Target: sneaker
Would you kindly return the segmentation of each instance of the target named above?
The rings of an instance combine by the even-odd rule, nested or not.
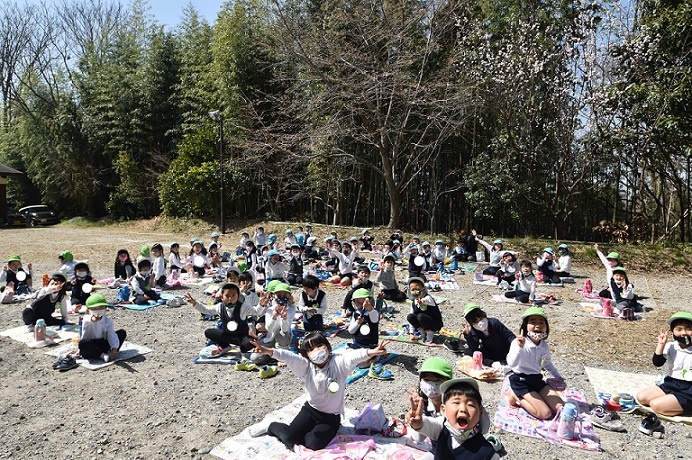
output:
[[[615,417],[613,413],[604,409],[602,406],[596,406],[591,412],[591,416],[592,424],[597,427],[611,431],[618,432],[626,432],[625,428],[621,421],[614,418]]]
[[[68,356],[66,357],[65,357],[63,362],[56,366],[56,369],[62,372],[76,368],[78,365],[76,361],[73,357],[69,356]]]
[[[251,371],[255,370],[257,366],[251,361],[247,359],[243,359],[234,365],[235,370],[244,371]]]
[[[656,415],[651,413],[645,416],[641,423],[639,427],[639,431],[646,435],[651,436],[656,432],[663,433],[664,429],[660,421]]]
[[[264,419],[263,421],[253,425],[248,428],[248,432],[251,437],[256,437],[261,436],[267,433],[270,422]]]
[[[106,363],[108,363],[110,360],[110,355],[106,353],[102,353],[100,357],[100,359]]]
[[[66,356],[60,358],[51,364],[53,369],[57,369],[61,364],[65,362],[68,357]]]
[[[461,352],[460,341],[455,339],[446,339],[444,343],[445,348],[455,353]]]
[[[368,372],[368,376],[376,379],[385,380],[392,380],[393,376],[390,370],[384,369],[382,363],[373,363],[370,367]]]
[[[259,377],[263,379],[270,378],[274,376],[278,373],[278,370],[276,366],[271,366],[265,365],[260,368],[259,375]]]

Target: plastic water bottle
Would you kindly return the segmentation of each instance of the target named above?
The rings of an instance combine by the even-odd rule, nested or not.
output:
[[[570,440],[575,439],[575,423],[578,417],[579,412],[576,406],[572,403],[567,402],[563,407],[557,429],[558,438]]]
[[[593,289],[592,285],[592,281],[590,279],[586,279],[583,288],[583,292],[587,294],[591,294]]]
[[[439,262],[438,265],[438,271],[439,273],[443,273],[444,271],[444,262]]]
[[[40,342],[44,340],[45,340],[46,327],[45,320],[43,319],[38,319],[36,322],[34,329],[34,341],[36,342]]]
[[[458,261],[457,259],[453,257],[451,261],[451,264],[450,269],[454,271],[458,270]]]

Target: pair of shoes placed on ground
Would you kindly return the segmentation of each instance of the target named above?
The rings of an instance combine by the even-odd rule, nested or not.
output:
[[[180,307],[186,304],[186,301],[182,298],[177,296],[172,299],[171,299],[166,302],[166,306],[175,308]]]
[[[611,431],[620,432],[627,432],[621,421],[617,419],[614,413],[606,410],[601,406],[596,406],[591,412],[591,416],[592,424],[597,427]]]
[[[68,355],[59,359],[52,364],[53,369],[58,370],[62,372],[76,368],[78,365],[74,357]]]
[[[370,367],[368,372],[368,376],[376,379],[385,380],[389,380],[393,378],[393,376],[390,370],[384,369],[382,363],[373,363]]]
[[[657,438],[661,438],[664,433],[664,428],[660,421],[656,415],[652,413],[645,416],[641,423],[639,427],[639,431],[648,436],[653,436]]]
[[[260,367],[259,368],[259,377],[263,379],[270,378],[274,376],[279,372],[277,366],[265,365]],[[258,369],[258,366],[249,359],[243,359],[234,365],[235,370],[242,371],[253,371]]]

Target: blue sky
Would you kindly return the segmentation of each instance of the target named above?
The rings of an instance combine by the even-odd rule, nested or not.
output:
[[[183,10],[187,4],[191,3],[210,24],[213,24],[221,7],[225,0],[147,0],[151,8],[150,12],[156,19],[160,23],[167,25],[169,29],[173,28],[180,22]]]

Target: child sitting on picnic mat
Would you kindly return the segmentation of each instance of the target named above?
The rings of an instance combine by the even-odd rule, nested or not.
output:
[[[33,327],[38,319],[43,319],[48,326],[62,325],[67,324],[68,316],[68,312],[71,308],[70,298],[66,293],[67,280],[65,275],[61,273],[54,273],[48,285],[40,290],[38,292],[35,299],[31,302],[30,306],[24,309],[22,313],[22,317],[25,324]],[[59,304],[61,319],[51,316]]]
[[[543,274],[543,281],[547,283],[559,284],[561,281],[556,272],[559,268],[559,266],[555,260],[555,253],[553,249],[547,246],[537,258],[537,270]]]
[[[508,404],[512,407],[518,404],[534,417],[543,420],[551,419],[564,403],[557,391],[543,380],[542,369],[546,370],[563,386],[564,381],[552,362],[549,347],[545,340],[549,334],[549,326],[546,314],[542,309],[535,307],[530,307],[523,313],[520,333],[512,343],[506,360],[513,372],[509,377],[510,393]]]
[[[668,342],[668,330],[661,329],[656,348],[653,357],[653,364],[659,368],[668,362],[666,375],[663,382],[648,388],[637,393],[636,398],[640,404],[651,407],[656,413],[667,416],[683,415],[688,416],[692,415],[692,314],[680,311],[672,315],[667,321],[674,340],[673,342]]]
[[[428,294],[423,279],[414,277],[408,280],[409,293],[412,301],[411,312],[407,317],[407,321],[419,334],[424,343],[431,344],[434,342],[434,333],[443,327],[443,322],[440,310],[432,296]]]
[[[320,280],[315,275],[306,275],[302,282],[303,289],[299,297],[297,304],[297,310],[302,313],[303,317],[304,332],[313,331],[322,331],[324,323],[323,316],[327,310],[327,304],[326,293],[319,289]]]
[[[506,251],[504,250],[503,241],[500,239],[495,239],[492,246],[481,238],[483,237],[476,234],[475,230],[473,230],[472,234],[477,242],[481,243],[489,252],[489,266],[482,271],[483,275],[490,275],[495,276],[496,272],[500,269],[500,262]]]
[[[132,300],[134,304],[141,305],[145,305],[149,303],[149,300],[157,301],[161,298],[157,292],[153,290],[151,271],[151,262],[147,259],[143,259],[137,263],[138,272],[132,279],[130,283],[132,290]]]
[[[563,243],[558,246],[558,258],[557,262],[556,275],[559,277],[569,277],[572,267],[572,261],[568,245]]]
[[[136,270],[132,261],[129,253],[126,249],[122,248],[118,250],[114,266],[114,276],[115,280],[129,280],[135,274]]]
[[[13,283],[14,291],[18,294],[27,294],[31,293],[32,281],[31,275],[32,263],[27,264],[26,270],[22,266],[20,255],[14,255],[9,257],[7,263],[0,274],[0,282]]]
[[[468,324],[464,328],[462,332],[468,347],[466,353],[471,355],[476,351],[480,351],[483,355],[483,365],[490,366],[496,362],[505,365],[512,341],[516,338],[515,334],[499,320],[495,318],[488,318],[487,314],[476,304],[470,303],[465,306],[463,313],[464,317]]]
[[[433,458],[437,460],[466,459],[499,460],[499,456],[492,445],[483,436],[488,430],[490,426],[489,416],[482,404],[482,399],[477,382],[469,378],[447,380],[439,387],[442,394],[442,403],[440,407],[444,417],[430,417],[423,414],[424,404],[421,398],[414,394],[409,394],[410,409],[406,414],[405,418],[410,427],[437,442]]]
[[[352,301],[354,312],[348,327],[348,332],[353,335],[353,343],[347,344],[351,348],[368,348],[372,349],[377,347],[379,338],[379,321],[380,317],[379,313],[375,307],[375,303],[372,298],[371,293],[368,289],[360,288],[353,293]]]
[[[354,311],[352,301],[353,294],[359,289],[367,289],[373,296],[374,288],[374,284],[370,279],[371,272],[369,267],[365,264],[358,266],[357,273],[357,283],[349,291],[344,298],[342,305],[342,317],[350,317]]]
[[[106,316],[106,311],[109,304],[102,294],[93,294],[87,299],[86,304],[88,311],[86,316],[82,324],[82,330],[79,342],[79,348],[81,357],[87,359],[100,359],[106,362],[118,359],[119,351],[126,338],[127,335],[124,329],[115,330],[113,322],[110,318]]]
[[[428,417],[442,417],[442,394],[440,388],[441,384],[453,378],[453,371],[448,361],[442,358],[436,357],[431,357],[424,361],[419,370],[419,381],[417,390],[415,394],[421,398],[423,406],[422,414]],[[411,433],[411,437],[418,442],[423,442],[426,438],[423,434],[416,431]],[[437,441],[431,439],[432,447],[431,453],[435,453]]]
[[[75,265],[75,279],[71,282],[72,286],[71,303],[75,311],[78,311],[90,296],[95,282],[91,275],[88,264],[84,262],[80,262]]]
[[[612,270],[612,277],[610,281],[610,288],[611,298],[614,302],[620,317],[629,320],[635,320],[635,310],[638,304],[638,299],[634,292],[634,288],[627,277],[624,267],[614,267]]]
[[[260,305],[253,306],[246,302],[237,285],[232,283],[227,283],[221,287],[222,295],[221,302],[210,306],[204,305],[196,301],[189,292],[185,294],[186,301],[202,314],[213,315],[220,315],[220,328],[210,328],[205,330],[205,337],[223,348],[235,345],[240,347],[241,352],[249,352],[253,347],[251,340],[247,318],[251,315],[258,316],[264,314],[264,307]]]
[[[388,254],[384,257],[382,266],[376,277],[376,282],[378,282],[382,294],[385,300],[391,300],[397,302],[403,302],[406,298],[406,294],[399,289],[394,270],[396,259],[392,254]]]
[[[503,281],[511,285],[515,281],[521,271],[520,264],[517,260],[516,255],[509,251],[506,251],[503,255],[500,264],[500,268],[495,275],[497,278],[497,284],[500,285]]]
[[[351,374],[357,364],[370,358],[386,354],[386,341],[382,341],[376,348],[351,350],[339,355],[332,354],[331,343],[320,333],[315,331],[307,334],[301,343],[299,355],[286,350],[269,348],[255,341],[256,352],[264,354],[286,363],[288,367],[305,385],[307,401],[290,424],[265,420],[250,427],[249,434],[254,437],[266,434],[278,438],[291,452],[297,443],[316,451],[327,446],[335,436],[340,426],[341,415],[344,411],[344,395],[347,377]]]
[[[534,301],[537,282],[535,275],[533,274],[531,261],[523,260],[520,264],[521,270],[516,281],[515,289],[505,292],[505,297],[509,298],[513,298],[522,303],[528,303]]]
[[[293,337],[292,328],[292,322],[296,313],[292,296],[290,286],[280,282],[273,286],[272,290],[273,294],[265,313],[265,321],[266,335],[258,340],[264,345],[284,349],[289,349]],[[252,360],[256,362],[258,357],[253,355]]]

